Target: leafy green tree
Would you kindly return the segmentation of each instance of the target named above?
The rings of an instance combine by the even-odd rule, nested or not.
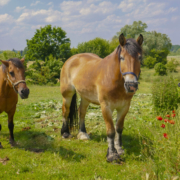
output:
[[[132,25],[126,25],[118,32],[116,34],[112,39],[110,43],[110,47],[111,51],[116,47],[119,45],[119,40],[118,42],[119,36],[122,32],[124,34],[126,38],[135,38],[135,39],[140,35],[138,34],[142,34],[144,38],[143,47],[143,51],[145,56],[151,55],[150,54],[151,49],[161,50],[165,50],[170,51],[172,45],[171,42],[170,38],[165,34],[162,34],[155,31],[149,32],[146,31],[147,26],[148,27],[146,23],[144,23],[141,21],[134,21]]]
[[[78,44],[77,48],[77,52],[80,53],[93,53],[97,55],[102,58],[103,58],[110,54],[110,49],[109,42],[107,40],[100,38],[96,38],[87,42],[85,42]]]
[[[154,68],[154,67],[157,62],[156,58],[149,56],[147,56],[144,61],[143,65],[150,69],[153,68]]]
[[[146,27],[147,29],[147,24],[142,22],[143,21],[134,21],[132,25],[126,25],[122,28],[121,29],[120,31],[116,33],[116,34],[113,38],[112,40],[115,39],[119,38],[119,36],[122,32],[126,38],[135,38],[144,32],[145,32]]]
[[[170,61],[168,61],[168,63],[166,65],[167,70],[170,72],[177,72],[177,69],[176,71],[178,64],[179,66],[179,62],[175,59],[173,58],[172,57]]]
[[[44,27],[39,28],[41,29],[36,29],[35,35],[33,36],[31,40],[26,40],[27,42],[27,47],[26,58],[30,60],[35,60],[40,59],[44,61],[50,54],[57,59],[60,58],[64,61],[71,55],[70,52],[70,39],[66,37],[66,32],[59,27],[51,27],[51,25],[48,25]]]
[[[145,56],[150,55],[150,51],[153,49],[158,50],[164,50],[164,52],[168,52],[165,54],[169,55],[168,54],[170,50],[172,45],[171,42],[170,38],[165,34],[158,33],[155,31],[151,31],[153,32],[148,32],[142,33],[144,37],[143,49],[144,53]]]
[[[154,68],[155,68],[156,75],[161,75],[159,76],[167,75],[167,69],[165,65],[161,63],[157,63]]]
[[[156,63],[161,63],[165,65],[167,62],[167,56],[169,52],[167,49],[157,50],[156,49],[152,49],[149,53],[149,56],[156,58]]]
[[[79,53],[78,49],[76,48],[71,48],[71,55],[74,55]]]
[[[29,66],[28,70],[26,72],[26,78],[29,83],[38,84],[40,85],[47,84],[51,85],[56,84],[60,76],[60,71],[64,63],[59,59],[58,60],[51,55],[44,61],[40,60],[36,60],[33,64]]]

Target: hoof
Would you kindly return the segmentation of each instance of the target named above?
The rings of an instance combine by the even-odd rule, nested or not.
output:
[[[3,147],[0,141],[0,149],[3,149]]]
[[[77,136],[78,139],[83,140],[89,140],[90,138],[88,134],[84,132],[79,132]]]
[[[120,155],[117,154],[119,153],[112,153],[111,155],[110,153],[107,157],[107,162],[112,162],[121,163],[121,159],[122,160],[120,156]]]
[[[17,145],[17,144],[14,140],[10,139],[9,142],[11,146],[12,147],[18,146]]]
[[[107,156],[107,162],[114,162],[120,164],[122,159],[121,158],[119,154],[118,154],[116,149],[114,149],[114,151],[110,153],[109,150],[109,149],[108,147],[106,158]]]
[[[72,136],[72,135],[66,132],[64,132],[62,136],[64,138],[71,138]]]
[[[124,148],[123,150],[120,146],[120,148],[117,148],[117,151],[118,155],[123,155],[124,153]]]

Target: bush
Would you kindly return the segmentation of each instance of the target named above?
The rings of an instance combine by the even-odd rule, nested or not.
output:
[[[177,84],[173,78],[168,76],[166,78],[162,78],[157,82],[153,82],[152,93],[152,97],[154,110],[158,112],[159,111],[164,112],[162,111],[167,111],[177,109],[179,100],[178,97],[178,88]]]
[[[150,69],[153,68],[154,68],[155,64],[157,63],[156,58],[150,57],[152,56],[147,56],[144,61],[143,65]]]
[[[177,70],[176,69],[179,64],[178,61],[175,60],[177,59],[171,58],[170,62],[169,60],[168,63],[166,65],[167,70],[170,72],[177,72]]]
[[[53,85],[57,83],[60,76],[60,70],[63,65],[63,63],[60,59],[56,60],[57,59],[52,57],[54,56],[50,55],[48,58],[49,60],[46,59],[45,62],[41,60],[36,60],[33,64],[29,66],[28,70],[26,72],[26,79],[29,83],[34,84],[44,85],[43,84]]]
[[[167,57],[169,53],[170,52],[166,49],[159,50],[153,49],[151,50],[149,55],[152,57],[156,58],[157,63],[161,63],[165,65],[167,62]]]
[[[167,75],[167,69],[165,65],[161,63],[157,63],[154,68],[155,68],[156,75],[161,75],[159,76]]]

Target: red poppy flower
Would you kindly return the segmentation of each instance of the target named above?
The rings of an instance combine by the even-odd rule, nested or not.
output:
[[[161,127],[164,128],[165,128],[165,124],[162,124]]]
[[[167,121],[171,124],[175,124],[175,121],[171,120]]]
[[[166,122],[170,121],[168,119],[164,119],[165,123]]]
[[[166,117],[170,117],[169,113],[168,115],[167,113]]]
[[[173,110],[172,113],[175,113],[175,110]]]
[[[167,140],[168,138],[168,137],[167,133],[163,133],[163,135]]]
[[[175,114],[170,115],[173,117],[174,117],[177,115]]]
[[[156,119],[161,121],[163,118],[161,116],[157,116]]]

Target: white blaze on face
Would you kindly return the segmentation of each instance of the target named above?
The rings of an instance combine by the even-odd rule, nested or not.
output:
[[[126,82],[134,82],[132,81],[136,82],[137,80],[135,76],[130,74],[128,74],[124,76],[125,83]]]

